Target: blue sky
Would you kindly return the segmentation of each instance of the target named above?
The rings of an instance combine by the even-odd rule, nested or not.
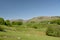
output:
[[[60,0],[0,0],[0,17],[3,17],[5,19],[28,19],[39,16],[60,16]]]

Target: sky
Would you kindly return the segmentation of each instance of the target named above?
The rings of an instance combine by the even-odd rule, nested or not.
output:
[[[0,17],[4,18],[5,19],[25,19],[26,20],[34,17],[43,16],[60,16],[60,0],[0,0]]]

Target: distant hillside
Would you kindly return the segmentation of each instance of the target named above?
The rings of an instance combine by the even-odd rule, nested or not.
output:
[[[59,19],[60,17],[60,16],[41,16],[37,17],[34,17],[28,20],[18,19],[13,19],[9,21],[17,21],[28,22],[34,21],[35,22],[46,21],[57,19]]]
[[[12,19],[9,21],[13,22],[11,21],[17,21],[18,22],[22,21],[23,22],[25,20],[21,19]]]
[[[28,22],[33,21],[37,22],[42,21],[47,21],[51,20],[58,19],[60,18],[60,16],[41,16],[39,17],[35,17],[31,19],[28,20]]]

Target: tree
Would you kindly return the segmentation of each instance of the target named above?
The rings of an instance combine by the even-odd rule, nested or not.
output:
[[[22,22],[13,21],[12,24],[13,25],[22,25],[24,23]]]
[[[11,26],[11,22],[8,20],[6,20],[5,23],[6,24],[4,25]]]
[[[5,22],[3,18],[0,18],[0,25],[4,25]]]

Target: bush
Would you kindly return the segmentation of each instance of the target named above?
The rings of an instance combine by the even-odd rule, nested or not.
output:
[[[22,22],[13,21],[12,24],[13,25],[22,25],[24,23]]]
[[[60,19],[56,19],[49,22],[52,24],[56,24],[60,25]]]
[[[34,22],[36,23],[26,23],[26,26],[31,28],[38,29],[45,28],[49,25],[38,22]]]
[[[47,30],[46,33],[46,35],[51,36],[60,37],[60,26],[56,25],[50,25]]]
[[[5,23],[4,19],[2,18],[0,18],[0,25],[4,25]]]
[[[0,24],[0,31],[4,31],[4,26],[3,28]]]
[[[11,26],[11,24],[10,20],[6,20],[5,23],[6,26]]]

